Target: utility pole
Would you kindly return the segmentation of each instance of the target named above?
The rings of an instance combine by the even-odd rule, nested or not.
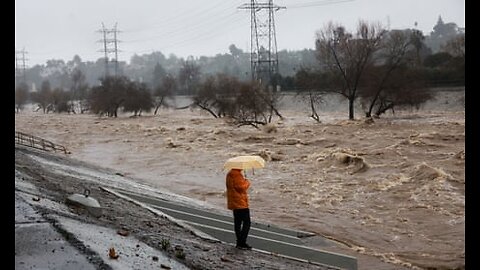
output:
[[[269,0],[261,3],[255,0],[251,0],[250,3],[246,3],[240,6],[239,9],[246,9],[251,11],[251,58],[251,70],[252,80],[256,80],[272,86],[272,77],[278,73],[278,63],[277,46],[275,28],[274,12],[286,8],[273,4],[273,0]]]
[[[19,77],[20,77],[23,79],[23,83],[26,83],[26,67],[27,69],[26,61],[25,54],[27,53],[24,48],[20,51],[16,50],[15,53],[15,74],[16,78]]]
[[[105,77],[109,76],[109,55],[113,53],[114,57],[112,58],[112,62],[114,62],[115,76],[118,76],[118,45],[119,41],[117,38],[117,33],[120,32],[117,28],[117,22],[113,28],[109,29],[105,28],[104,24],[102,22],[102,28],[96,32],[102,32],[102,39],[97,42],[103,42],[103,49],[99,50],[100,52],[104,52],[105,62]]]

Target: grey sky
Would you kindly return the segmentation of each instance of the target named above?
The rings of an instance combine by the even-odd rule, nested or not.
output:
[[[172,53],[180,57],[207,55],[211,56],[217,53],[227,53],[229,44],[234,44],[245,51],[249,51],[250,37],[250,11],[238,9],[241,4],[251,2],[247,0],[179,0],[173,1],[145,0],[15,0],[15,46],[17,50],[25,49],[28,66],[43,64],[50,59],[71,60],[76,53],[85,61],[93,61],[103,56],[101,51],[102,47],[100,30],[103,22],[106,28],[113,28],[117,22],[120,53],[119,61],[129,61],[132,55],[160,51],[167,56]],[[413,28],[416,22],[425,35],[429,34],[441,15],[444,22],[454,22],[461,27],[465,27],[465,0],[280,0],[276,0],[274,4],[287,7],[276,12],[275,17],[278,49],[294,50],[314,47],[314,33],[330,21],[342,24],[352,32],[360,19],[379,22],[389,29]]]

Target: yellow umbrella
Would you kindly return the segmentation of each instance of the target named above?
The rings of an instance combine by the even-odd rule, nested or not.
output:
[[[226,161],[224,165],[224,170],[237,169],[247,170],[248,169],[263,168],[265,165],[265,161],[262,157],[254,155],[242,155],[244,156],[239,156],[231,158]]]

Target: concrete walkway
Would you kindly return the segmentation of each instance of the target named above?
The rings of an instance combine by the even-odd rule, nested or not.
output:
[[[16,191],[15,194],[15,269],[19,270],[24,269],[60,269],[83,270],[97,269],[93,264],[89,262],[85,256],[79,252],[66,241],[63,236],[58,233],[52,225],[33,209]]]
[[[248,242],[257,250],[281,255],[339,269],[357,270],[357,258],[346,255],[310,248],[303,244],[302,237],[316,237],[318,242],[325,246],[334,245],[333,242],[310,233],[282,228],[269,224],[264,224],[252,222]],[[222,215],[180,204],[153,197],[124,190],[117,189],[116,192],[154,208],[199,230],[221,241],[233,244],[235,243],[235,235],[233,231],[233,220],[232,216]]]

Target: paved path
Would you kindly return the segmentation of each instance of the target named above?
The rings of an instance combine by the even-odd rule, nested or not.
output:
[[[339,269],[357,269],[357,262],[356,258],[349,256],[310,248],[303,245],[302,237],[314,236],[314,234],[282,228],[272,225],[253,222],[250,231],[248,241],[255,249],[278,254],[323,265],[333,266]],[[165,200],[131,192],[117,189],[116,191],[135,200],[148,205],[166,214],[184,222],[199,230],[212,236],[219,240],[229,243],[235,243],[235,235],[233,231],[233,220],[232,216],[218,214]],[[333,244],[327,239],[319,240],[320,244],[326,246]]]
[[[15,269],[60,269],[83,270],[95,270],[96,266],[88,261],[83,254],[82,254],[69,243],[64,240],[64,237],[57,232],[48,221],[47,221],[39,214],[15,192]]]

